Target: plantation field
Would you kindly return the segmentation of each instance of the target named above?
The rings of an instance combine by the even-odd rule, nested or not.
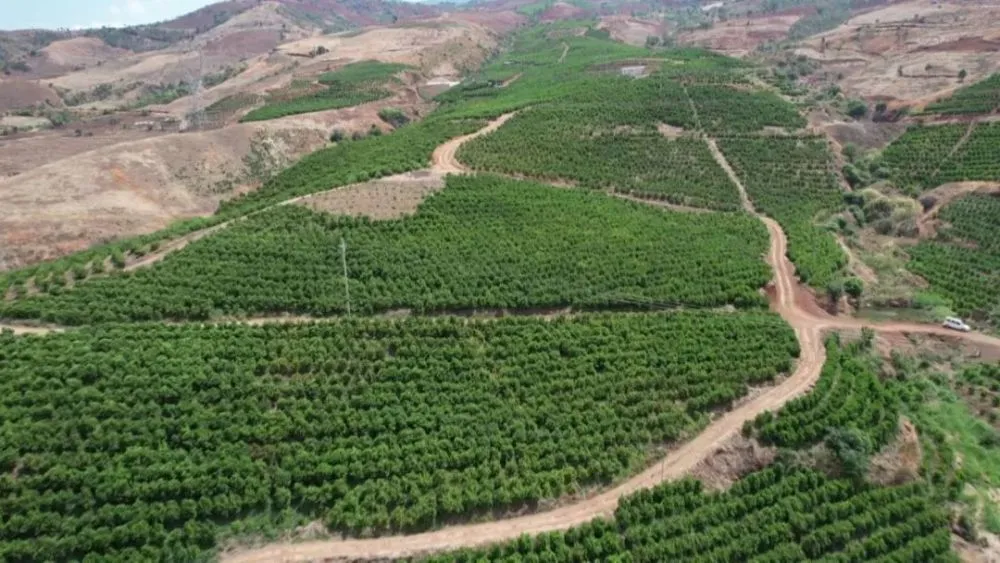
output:
[[[832,163],[825,141],[815,138],[748,137],[719,139],[719,147],[743,183],[757,210],[771,216],[780,223],[788,238],[788,254],[801,281],[820,288],[836,278],[848,261],[832,235],[815,224],[842,206],[842,193],[832,168]]]
[[[925,485],[913,484],[889,488],[871,487],[844,480],[832,480],[814,471],[776,466],[747,476],[724,493],[704,493],[700,481],[686,480],[659,486],[622,499],[612,521],[598,520],[567,532],[549,533],[478,551],[471,550],[429,558],[432,563],[453,563],[534,561],[697,562],[732,561],[772,562],[831,561],[925,562],[953,560],[947,514],[929,498]]]
[[[942,164],[941,171],[935,179],[937,184],[962,181],[1000,181],[1000,123],[984,123],[976,125],[966,142],[949,158]]]
[[[342,142],[308,156],[267,182],[258,190],[221,203],[216,215],[175,223],[158,232],[106,244],[53,261],[0,275],[0,292],[19,299],[37,290],[59,292],[75,283],[132,265],[170,242],[193,233],[253,213],[295,197],[428,166],[432,151],[446,140],[475,131],[485,125],[483,119],[520,109],[526,110],[493,135],[479,139],[462,149],[460,157],[485,170],[564,180],[599,189],[609,189],[689,205],[721,210],[735,210],[738,195],[693,136],[701,132],[694,108],[699,107],[707,129],[718,130],[713,121],[723,114],[736,135],[755,135],[764,126],[795,128],[801,119],[793,107],[767,92],[743,91],[750,83],[745,74],[752,70],[746,63],[699,49],[672,49],[654,52],[588,36],[573,36],[557,24],[523,29],[512,37],[512,47],[463,85],[442,95],[440,108],[420,122],[402,127],[390,134]],[[400,66],[380,63],[357,63],[320,78],[327,84],[367,84],[390,79]],[[620,66],[638,63],[648,65],[649,76],[640,80],[620,75]],[[663,125],[683,129],[679,139],[666,138],[657,130]]]
[[[663,199],[678,204],[726,210],[737,210],[740,204],[737,190],[713,158],[703,140],[692,138],[667,139],[654,130],[641,133],[616,132],[615,127],[627,127],[624,120],[603,125],[582,122],[576,110],[553,106],[524,110],[496,132],[473,141],[462,148],[458,156],[462,162],[477,170],[515,174],[556,181],[571,181],[583,186]],[[606,116],[611,112],[594,112]]]
[[[797,106],[758,86],[760,67],[695,48],[639,49],[610,41],[585,21],[518,28],[484,68],[437,98],[434,113],[384,134],[331,143],[246,193],[220,203],[216,214],[0,276],[0,319],[21,331],[52,323],[48,336],[0,334],[0,561],[202,561],[231,546],[330,532],[336,538],[288,557],[327,559],[331,543],[374,557],[385,544],[403,555],[512,537],[510,531],[562,528],[588,514],[608,514],[609,503],[623,493],[696,471],[739,429],[779,455],[773,466],[736,480],[727,492],[708,493],[690,478],[623,497],[613,519],[482,549],[433,555],[431,561],[756,561],[953,561],[943,482],[954,500],[958,471],[946,465],[948,432],[938,428],[930,479],[887,489],[864,483],[868,457],[892,441],[918,394],[904,378],[888,378],[867,343],[844,346],[832,335],[818,382],[821,331],[856,327],[857,320],[817,316],[797,303],[795,281],[780,256],[764,257],[783,240],[741,203],[741,182],[757,210],[781,223],[799,279],[818,288],[840,280],[848,260],[824,224],[845,205],[836,167],[825,138],[807,136]],[[939,237],[914,246],[910,266],[960,309],[976,315],[1000,314],[1000,198],[962,197],[940,211]],[[992,175],[998,128],[912,129],[883,155],[897,177],[922,188],[937,179]],[[311,194],[430,166],[433,178],[456,171],[409,216],[380,220],[315,211],[298,204]],[[266,119],[387,97],[403,66],[364,61],[289,88],[244,119]],[[710,214],[662,209],[615,193],[701,208]],[[999,387],[992,372],[968,374],[977,395]],[[484,538],[456,525],[515,515],[518,521],[490,523]],[[806,468],[817,451],[836,462],[829,477]],[[234,113],[254,101],[233,95],[214,109]],[[682,441],[681,451],[657,468],[647,466]],[[283,553],[284,545],[232,556]],[[580,504],[518,518],[571,500]],[[716,144],[741,181],[733,183]],[[404,535],[446,527],[431,538]]]
[[[950,97],[927,106],[925,111],[929,113],[938,113],[948,115],[983,114],[994,112],[1000,105],[1000,74],[995,74],[986,79],[958,90]]]
[[[349,107],[385,98],[393,95],[384,85],[394,79],[394,75],[406,69],[405,65],[386,63],[375,61],[361,61],[347,65],[341,69],[323,74],[319,79],[319,83],[325,85],[326,89],[319,92],[283,99],[272,99],[263,106],[249,112],[241,118],[241,122],[268,120],[291,115]]]
[[[6,560],[79,560],[92,553],[117,561],[198,559],[227,530],[319,519],[338,531],[421,530],[451,518],[534,503],[620,478],[642,466],[655,447],[679,439],[704,422],[705,414],[745,394],[748,385],[762,383],[789,369],[798,347],[792,330],[775,314],[684,312],[668,314],[584,315],[554,319],[516,318],[474,322],[459,318],[361,319],[318,324],[266,325],[141,325],[93,327],[46,337],[0,336],[1,484],[0,554]]]
[[[793,106],[769,92],[738,90],[719,84],[694,84],[686,87],[687,75],[666,71],[670,63],[649,63],[652,75],[638,80],[615,72],[621,65],[630,64],[627,59],[619,63],[590,64],[552,85],[546,75],[535,75],[528,66],[517,81],[504,88],[489,87],[470,96],[472,101],[457,115],[458,108],[444,110],[447,115],[487,116],[503,111],[522,109],[521,113],[496,132],[465,145],[458,157],[471,168],[546,179],[570,181],[587,187],[607,189],[670,201],[679,204],[725,210],[739,209],[739,194],[713,159],[704,142],[690,133],[705,131],[710,133],[755,134],[767,127],[799,128],[806,123]],[[682,129],[680,139],[667,139],[659,132],[660,125]],[[708,56],[700,63],[725,74],[729,66]],[[690,57],[692,53],[681,50],[679,56]],[[563,76],[558,69],[551,69],[556,76]]]
[[[425,311],[483,308],[682,306],[693,307],[764,307],[767,303],[759,290],[771,277],[762,257],[769,241],[765,227],[753,217],[741,214],[690,214],[669,212],[591,192],[568,190],[488,176],[449,177],[447,188],[423,202],[415,216],[380,222],[317,213],[295,206],[282,206],[238,222],[214,235],[191,244],[149,268],[85,281],[72,290],[0,304],[0,315],[10,318],[36,318],[64,324],[132,320],[203,319],[215,316],[290,313],[324,315],[345,313],[347,306],[339,244],[347,242],[346,262],[353,312],[368,313],[404,308]]]
[[[806,121],[796,110],[794,106],[773,93],[764,91],[752,91],[708,84],[686,86],[686,90],[696,109],[700,128],[710,133],[719,135],[752,133],[761,131],[765,127],[774,127],[795,130],[805,127]]]
[[[967,130],[967,125],[954,125],[926,126],[911,127],[901,137],[894,141],[883,150],[882,157],[892,171],[893,179],[903,187],[914,186],[920,191],[934,187],[936,173],[946,157],[950,154]]]
[[[883,157],[891,169],[895,180],[903,187],[913,187],[920,191],[930,189],[946,183],[966,181],[1000,181],[1000,123],[980,123],[974,125],[967,138],[963,139],[970,127],[964,124],[916,127],[910,129],[901,137],[888,146],[883,152]]]
[[[787,448],[804,449],[819,443],[828,438],[831,430],[853,427],[863,431],[870,439],[873,450],[885,445],[896,435],[900,411],[898,398],[879,379],[877,368],[869,358],[848,347],[844,349],[837,339],[831,339],[826,343],[827,359],[817,384],[808,395],[788,402],[778,413],[765,413],[758,417],[747,427],[765,443]]]
[[[923,242],[908,250],[911,258],[906,267],[928,281],[932,291],[949,299],[957,313],[981,320],[997,320],[1000,316],[1000,231],[996,228],[1000,223],[1000,198],[991,195],[969,194],[953,201],[940,211],[938,217],[949,226],[940,230],[936,239]]]

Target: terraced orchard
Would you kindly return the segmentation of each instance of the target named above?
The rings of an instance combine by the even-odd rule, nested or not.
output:
[[[349,296],[355,314],[405,308],[428,311],[476,308],[595,307],[716,307],[728,304],[751,308],[767,306],[760,290],[772,276],[762,258],[769,244],[766,229],[756,218],[743,214],[677,214],[599,194],[492,177],[450,177],[445,189],[424,202],[414,217],[380,222],[321,214],[294,206],[282,206],[237,222],[216,234],[193,243],[149,268],[84,281],[71,290],[0,304],[0,316],[43,319],[65,324],[130,320],[203,319],[219,315],[291,313],[326,315],[347,312],[340,242],[345,241]]]
[[[694,432],[712,409],[725,407],[748,390],[788,370],[799,350],[793,332],[778,316],[766,313],[586,314],[555,319],[515,318],[477,322],[459,318],[365,319],[306,325],[149,325],[105,326],[44,337],[0,336],[0,480],[5,494],[0,499],[0,553],[4,560],[79,560],[92,553],[114,560],[195,560],[214,547],[219,533],[320,519],[334,529],[351,533],[428,528],[451,518],[528,505],[624,477],[642,466],[658,447]]]
[[[725,86],[706,84],[687,85],[686,90],[697,112],[700,127],[712,134],[720,135],[758,132],[767,127],[795,130],[805,127],[806,121],[796,110],[794,106],[771,92],[740,89]]]
[[[737,190],[713,158],[703,140],[693,138],[665,139],[655,128],[642,132],[624,130],[626,120],[600,125],[585,122],[580,107],[546,106],[524,110],[493,134],[479,138],[463,147],[458,156],[462,162],[477,170],[524,175],[556,181],[571,181],[585,187],[604,189],[661,199],[678,204],[726,210],[737,210],[740,204]],[[611,113],[596,107],[590,109],[606,117]]]
[[[918,192],[935,187],[935,178],[937,171],[967,130],[967,125],[954,125],[922,126],[911,127],[900,137],[894,141],[883,150],[882,157],[891,170],[894,180],[903,187],[914,186]]]
[[[881,382],[871,359],[856,349],[857,344],[842,347],[838,338],[830,338],[826,345],[827,359],[817,385],[808,395],[788,402],[778,413],[764,413],[746,427],[745,432],[754,434],[765,443],[790,448],[807,448],[829,438],[832,430],[854,428],[866,434],[874,451],[888,443],[896,435],[900,411],[898,398]]]
[[[941,229],[934,240],[924,241],[908,250],[911,260],[906,267],[929,281],[932,291],[949,299],[958,313],[978,319],[1000,320],[1000,232],[997,227],[1000,223],[1000,197],[981,194],[970,194],[953,201],[942,209],[938,216],[947,226]]]
[[[639,79],[607,74],[593,75],[595,66],[589,67],[559,86],[541,90],[538,101],[496,132],[470,143],[458,154],[461,161],[476,169],[572,182],[591,188],[607,189],[670,201],[677,204],[727,210],[739,209],[740,203],[737,191],[713,159],[703,142],[690,131],[754,133],[768,126],[796,129],[805,123],[794,107],[771,93],[738,90],[722,85],[683,85],[684,77],[650,65],[651,76]],[[511,94],[499,94],[494,104],[525,90],[523,76],[513,87]],[[595,68],[618,69],[619,64],[606,63]]]
[[[832,235],[817,225],[822,219],[842,206],[842,193],[833,170],[831,159],[824,140],[816,138],[751,137],[738,138],[720,138],[718,145],[746,188],[749,196],[757,210],[772,217],[780,223],[788,238],[788,254],[796,268],[796,274],[804,282],[821,288],[835,278],[846,265],[847,260]]]
[[[884,149],[883,157],[891,169],[895,180],[903,187],[914,187],[919,191],[930,189],[949,182],[974,181],[1000,181],[1000,123],[980,123],[971,125],[959,124],[915,127],[910,129],[901,137]]]
[[[962,181],[1000,181],[1000,122],[977,124],[966,141],[958,149],[955,153],[942,164],[941,171],[935,179],[936,183],[944,183]]]
[[[993,112],[1000,106],[1000,74],[994,74],[986,79],[960,89],[950,97],[927,106],[926,111],[930,113],[938,113],[948,115],[986,114]]]
[[[704,493],[700,481],[686,480],[659,486],[622,499],[612,521],[598,520],[567,532],[549,533],[481,550],[470,550],[428,558],[431,563],[466,563],[527,561],[689,562],[746,561],[756,562],[847,561],[909,562],[953,561],[947,514],[932,501],[925,485],[916,483],[892,488],[872,487],[844,480],[832,480],[814,471],[777,466],[749,475],[723,493]]]

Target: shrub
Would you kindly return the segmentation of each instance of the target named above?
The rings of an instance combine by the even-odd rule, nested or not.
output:
[[[410,119],[404,112],[397,108],[388,107],[380,110],[378,114],[380,118],[394,128],[398,128],[410,122]]]
[[[844,282],[844,291],[852,298],[856,300],[860,298],[864,290],[864,282],[860,279],[856,277],[851,277]]]
[[[868,111],[868,107],[866,103],[860,100],[853,99],[848,101],[847,110],[848,115],[855,119],[860,119],[864,118]]]

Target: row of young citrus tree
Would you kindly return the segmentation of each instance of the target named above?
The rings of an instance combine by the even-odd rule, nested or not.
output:
[[[947,98],[928,105],[925,111],[929,113],[938,113],[948,115],[986,114],[996,111],[1000,106],[1000,73],[992,75],[986,79],[960,89]]]
[[[814,471],[779,465],[748,475],[723,494],[704,491],[699,481],[685,480],[656,487],[622,499],[613,520],[599,520],[565,532],[549,533],[483,549],[464,551],[428,558],[429,563],[610,561],[623,563],[692,562],[730,562],[870,561],[901,563],[916,561],[953,561],[947,514],[932,501],[922,483],[890,488],[872,487],[850,481],[830,479]]]
[[[316,324],[263,325],[107,325],[43,337],[0,336],[0,491],[0,559],[14,561],[66,561],[98,556],[110,561],[197,560],[227,530],[246,529],[248,518],[269,529],[279,523],[320,519],[334,530],[355,534],[425,529],[455,518],[525,506],[621,478],[641,467],[655,450],[697,428],[711,409],[724,408],[748,389],[788,370],[799,349],[791,329],[772,313],[674,313],[581,315],[554,319],[514,318],[480,321],[457,318],[360,319]]]
[[[934,183],[937,172],[947,156],[951,153],[965,133],[968,126],[961,124],[953,125],[925,126],[911,127],[900,137],[887,146],[882,152],[883,159],[890,169],[894,180],[902,187],[914,187],[918,192],[935,187]]]
[[[826,440],[832,449],[845,448],[844,440],[856,440],[857,456],[846,463],[859,462],[890,442],[897,435],[900,410],[900,402],[894,391],[881,382],[874,361],[858,342],[844,347],[837,338],[830,338],[826,344],[827,359],[818,382],[810,394],[789,402],[776,413],[765,412],[744,427],[744,433],[755,435],[764,443],[786,448],[805,449]],[[846,467],[849,473],[856,470],[856,476],[863,476],[864,465]]]
[[[769,91],[754,90],[743,85],[739,88],[712,84],[695,83],[685,88],[697,112],[698,125],[708,133],[717,135],[758,133],[766,127],[780,128],[789,131],[799,130],[806,125],[805,119],[799,114],[793,105]]]
[[[924,241],[907,250],[911,258],[906,267],[930,282],[932,291],[949,299],[956,310],[961,314],[984,320],[1000,321],[1000,232],[997,227],[1000,223],[1000,198],[993,195],[971,194],[953,201],[942,209],[937,217],[948,226],[940,228],[936,239]]]
[[[967,181],[1000,181],[1000,123],[978,123],[969,135],[968,139],[942,164],[941,169],[935,180],[938,184]]]
[[[479,138],[462,147],[458,156],[461,161],[476,170],[523,175],[551,181],[570,181],[580,186],[664,199],[673,203],[723,210],[737,210],[739,206],[738,192],[720,167],[715,162],[704,141],[691,137],[669,140],[656,131],[654,121],[631,120],[624,116],[618,121],[588,119],[590,112],[601,116],[615,115],[615,110],[600,104],[554,105],[524,110],[493,134]]]
[[[758,221],[744,214],[693,214],[673,213],[587,191],[567,190],[491,176],[452,176],[446,188],[423,203],[415,216],[385,222],[321,214],[295,206],[282,206],[234,224],[216,234],[192,243],[153,266],[89,281],[67,291],[0,303],[0,315],[9,318],[32,318],[66,324],[135,320],[204,319],[220,315],[253,315],[287,313],[326,315],[354,312],[364,314],[402,308],[425,312],[475,308],[640,307],[764,307],[767,303],[759,290],[771,276],[762,258],[768,243],[766,230]]]
[[[928,190],[949,182],[978,181],[1000,181],[1000,123],[980,123],[971,125],[955,124],[912,127],[902,136],[885,148],[882,154],[884,160],[891,170],[892,176],[903,188],[915,188],[917,192]]]

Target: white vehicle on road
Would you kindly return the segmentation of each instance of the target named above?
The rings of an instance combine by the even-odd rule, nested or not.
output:
[[[968,332],[972,329],[960,319],[953,317],[949,317],[944,320],[943,327],[963,332]]]

